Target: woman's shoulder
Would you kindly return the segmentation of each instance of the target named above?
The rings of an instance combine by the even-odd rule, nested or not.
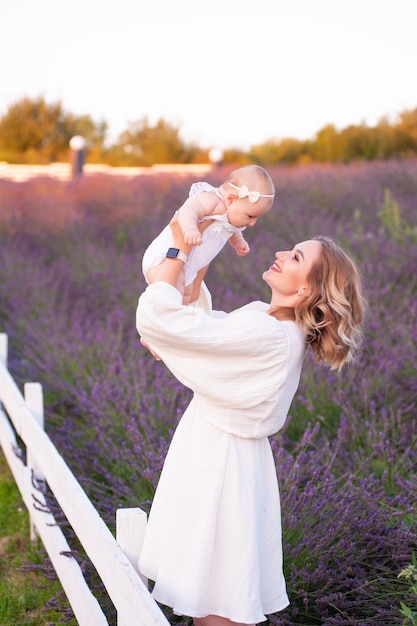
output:
[[[254,321],[256,317],[266,332],[271,332],[288,337],[289,343],[305,343],[305,336],[303,332],[296,322],[291,320],[280,320],[269,314],[270,308],[270,304],[262,301],[253,301],[231,312],[232,317],[240,314],[248,319]]]
[[[235,310],[238,311],[257,311],[265,313],[268,313],[270,306],[268,303],[261,301],[252,301]]]
[[[245,305],[230,312],[229,317],[230,323],[238,328],[248,325],[251,329],[251,334],[261,336],[270,334],[286,334],[286,330],[282,323],[269,314],[270,304],[260,301],[253,301]],[[236,317],[240,317],[238,323]]]

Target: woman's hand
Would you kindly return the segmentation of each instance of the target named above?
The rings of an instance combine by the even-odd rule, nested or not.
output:
[[[140,339],[140,343],[147,349],[148,349],[154,358],[158,361],[162,360],[161,359],[157,353],[153,350],[145,340],[141,337]]]
[[[178,221],[178,211],[176,211],[173,217],[170,222],[170,225],[173,237],[173,246],[179,249],[189,255],[192,249],[193,245],[185,242],[184,235]]]

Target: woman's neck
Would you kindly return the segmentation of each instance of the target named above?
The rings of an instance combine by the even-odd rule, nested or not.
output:
[[[295,321],[295,311],[293,307],[272,305],[272,303],[269,310],[270,315],[281,321]]]

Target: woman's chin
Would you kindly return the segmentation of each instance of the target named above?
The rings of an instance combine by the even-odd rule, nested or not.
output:
[[[268,270],[264,271],[262,275],[262,279],[266,282],[268,282],[268,276],[270,275],[271,271],[269,268]]]

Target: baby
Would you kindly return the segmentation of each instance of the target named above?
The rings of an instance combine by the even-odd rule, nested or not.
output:
[[[171,248],[173,241],[169,224],[151,243],[143,255],[142,268],[148,285],[158,280],[158,267],[165,259],[169,249],[169,256],[176,256],[184,262],[185,279],[178,287],[183,295],[183,304],[189,304],[198,298],[201,284],[210,263],[225,245],[227,240],[239,256],[244,256],[249,252],[250,248],[242,233],[246,227],[253,226],[259,217],[264,215],[271,209],[275,194],[274,185],[268,173],[261,167],[254,165],[248,165],[233,171],[217,189],[206,182],[198,182],[191,186],[189,197],[177,212],[178,220],[186,242],[194,246],[188,258],[180,252]]]

